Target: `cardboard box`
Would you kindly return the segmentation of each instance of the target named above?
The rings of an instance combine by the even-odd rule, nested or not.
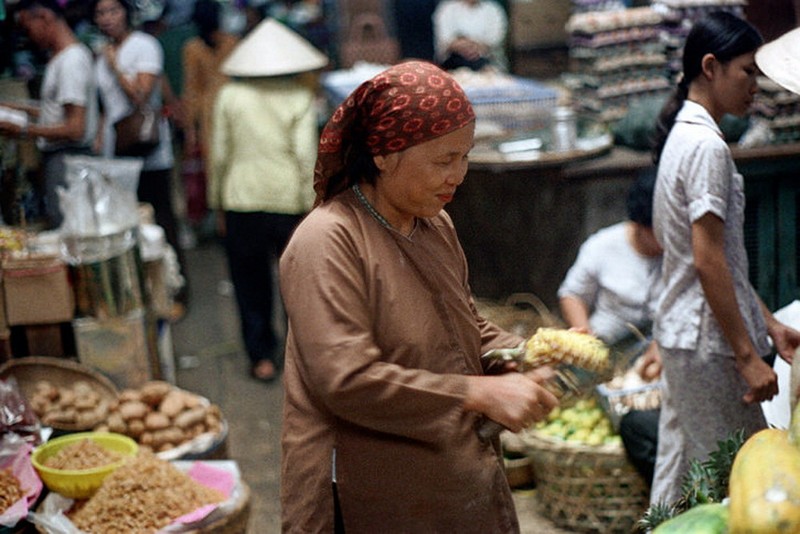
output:
[[[564,0],[517,0],[510,3],[509,9],[510,13],[510,39],[511,47],[515,49],[521,49],[546,48],[566,45],[568,37],[565,26],[571,14],[572,2]]]
[[[20,259],[5,259],[2,263],[3,289],[6,317],[9,325],[24,325],[58,323],[72,320],[74,313],[74,298],[68,275],[68,268],[58,257],[48,256],[39,256]]]

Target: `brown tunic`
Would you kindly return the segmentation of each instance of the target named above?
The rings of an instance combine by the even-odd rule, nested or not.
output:
[[[333,532],[332,478],[336,480],[345,527],[348,533],[401,532],[516,532],[520,529],[496,444],[481,443],[474,429],[483,417],[463,409],[467,375],[484,374],[478,356],[490,348],[516,346],[521,340],[478,317],[470,293],[466,261],[450,219],[444,212],[432,219],[420,219],[410,239],[382,226],[348,190],[311,212],[297,229],[280,262],[281,289],[289,319],[284,378],[285,384],[281,502],[284,532]]]

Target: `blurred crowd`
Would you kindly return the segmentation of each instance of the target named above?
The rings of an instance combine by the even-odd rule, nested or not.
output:
[[[214,95],[225,79],[217,68],[240,40],[266,17],[280,21],[303,37],[330,59],[329,69],[350,67],[347,57],[370,60],[370,54],[378,54],[374,62],[393,63],[402,58],[414,58],[432,61],[446,68],[507,68],[504,50],[508,24],[502,2],[486,0],[378,0],[371,2],[329,0],[125,0],[130,9],[129,28],[155,37],[160,50],[161,67],[158,77],[161,110],[168,120],[174,152],[174,174],[182,179],[175,181],[180,235],[185,247],[214,229],[206,210],[204,173]],[[48,60],[57,52],[50,43],[37,41],[20,22],[20,7],[30,3],[23,0],[6,0],[0,15],[0,81],[11,80],[24,83],[28,99],[39,101]],[[101,30],[94,12],[97,2],[93,0],[53,0],[74,39],[90,51],[93,59],[101,57],[111,38]],[[50,226],[58,226],[59,215],[44,205],[44,193],[34,189],[24,200],[22,210],[28,223],[47,216]],[[21,214],[2,213],[6,223],[18,223]],[[0,88],[0,102],[20,96],[5,94],[5,85]],[[372,29],[368,15],[377,15],[381,27]],[[2,206],[9,206],[8,186]],[[95,143],[84,147],[96,152],[99,146]],[[62,136],[49,140],[59,142],[66,139]],[[360,30],[379,34],[358,34]],[[48,136],[37,131],[36,138]],[[104,109],[102,102],[99,111],[102,118]]]
[[[238,156],[239,162],[224,161],[234,150],[227,146],[212,162],[213,120],[218,93],[230,81],[300,75],[302,69],[270,70],[296,58],[293,37],[282,36],[280,27],[266,30],[254,56],[246,60],[244,74],[226,74],[222,66],[234,51],[266,21],[279,23],[319,52],[327,61],[311,70],[346,68],[358,60],[392,64],[404,58],[425,59],[448,69],[503,70],[507,65],[504,52],[508,21],[502,4],[491,0],[384,0],[362,5],[354,1],[314,0],[6,0],[0,13],[0,166],[4,170],[0,188],[1,220],[8,224],[29,224],[46,229],[57,228],[64,223],[57,192],[66,185],[66,158],[81,154],[108,158],[139,157],[143,163],[136,190],[138,201],[152,205],[156,225],[161,226],[185,273],[184,249],[191,248],[198,239],[225,237],[232,214],[262,212],[301,215],[310,207],[294,198],[288,205],[253,204],[266,189],[251,176],[247,193],[235,193],[233,175],[242,175],[242,159],[251,156],[264,160],[247,171],[277,166],[275,143]],[[314,161],[319,128],[326,117],[313,75],[292,88],[303,102],[308,94],[317,118],[312,131],[303,134],[303,151],[296,159]],[[272,139],[283,142],[291,135],[297,117],[256,117],[284,136]],[[35,143],[37,164],[21,171],[15,160],[21,139]],[[252,65],[271,63],[268,72],[253,74]],[[186,305],[189,291],[188,282],[175,301]],[[147,139],[130,139],[131,131],[142,137],[148,125]],[[288,162],[288,169],[306,169],[303,165]],[[248,226],[242,245],[250,243]],[[279,251],[265,251],[262,259]],[[264,349],[253,358],[264,359]]]

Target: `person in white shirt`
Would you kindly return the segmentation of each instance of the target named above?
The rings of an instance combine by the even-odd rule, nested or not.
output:
[[[88,154],[97,128],[97,104],[92,66],[93,62],[91,51],[79,41],[67,23],[63,9],[56,0],[22,0],[16,7],[19,23],[35,45],[50,53],[50,58],[45,68],[40,93],[40,103],[39,107],[14,104],[3,104],[27,112],[33,119],[26,127],[8,122],[0,122],[0,135],[15,137],[34,136],[42,157],[41,170],[44,180],[44,204],[49,226],[60,227],[63,218],[58,201],[57,188],[66,185],[64,157],[71,154]]]
[[[629,191],[626,204],[627,220],[602,229],[593,234],[582,244],[575,262],[569,270],[558,291],[559,301],[562,316],[569,326],[586,329],[625,354],[646,381],[655,380],[660,374],[661,363],[656,343],[642,344],[628,325],[632,325],[645,335],[649,335],[652,327],[653,305],[660,290],[660,275],[662,248],[655,238],[652,227],[652,205],[655,182],[655,168],[648,168],[639,175]],[[630,459],[648,483],[652,482],[658,439],[658,410],[631,410],[621,419],[619,431]]]
[[[138,106],[145,104],[159,112],[159,143],[153,150],[144,156],[137,192],[139,201],[151,204],[154,210],[155,222],[163,228],[168,242],[176,252],[181,268],[185,267],[185,259],[178,240],[177,221],[173,206],[171,181],[174,161],[170,129],[167,119],[161,114],[162,102],[163,49],[155,37],[132,28],[133,6],[126,0],[93,0],[90,9],[95,23],[99,29],[109,40],[102,50],[95,64],[95,73],[103,114],[103,122],[96,144],[102,155],[106,157],[120,156],[115,151],[115,136],[114,124],[128,115]],[[175,298],[177,304],[185,306],[188,292],[185,284],[181,291]],[[176,317],[182,316],[182,310],[175,310]]]
[[[745,115],[757,90],[758,69],[753,56],[763,41],[755,27],[728,12],[715,12],[696,22],[684,44],[682,78],[672,99],[668,100],[659,117],[654,155],[658,165],[653,214],[655,236],[664,249],[662,272],[664,288],[657,304],[654,331],[662,361],[662,402],[659,423],[659,440],[651,502],[672,504],[680,495],[682,481],[692,460],[705,461],[720,441],[742,428],[746,438],[767,426],[759,403],[773,397],[778,391],[777,374],[763,358],[771,352],[769,337],[777,353],[789,363],[800,342],[800,333],[778,321],[760,299],[748,278],[748,261],[744,240],[744,179],[738,171],[718,124],[725,114]]]
[[[627,220],[602,229],[590,236],[581,246],[576,260],[569,270],[558,291],[560,309],[564,320],[572,327],[585,328],[609,344],[615,344],[633,335],[628,323],[643,331],[649,331],[652,318],[652,302],[660,271],[662,248],[655,239],[652,228],[652,194],[655,182],[655,169],[640,174],[630,189],[627,200]]]
[[[442,68],[449,70],[464,67],[476,70],[493,67],[502,70],[507,70],[507,61],[504,48],[507,34],[508,24],[507,16],[503,8],[493,0],[443,0],[438,5],[433,15],[435,47],[436,58]]]

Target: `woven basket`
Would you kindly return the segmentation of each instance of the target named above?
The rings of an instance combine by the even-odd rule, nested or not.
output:
[[[87,381],[99,395],[110,403],[116,401],[118,396],[118,390],[107,377],[92,369],[74,361],[64,358],[37,356],[29,356],[10,360],[0,366],[0,379],[4,379],[10,376],[14,376],[24,397],[28,399],[33,397],[37,382],[45,379],[57,387],[71,387],[78,381]],[[50,425],[56,430],[71,431],[79,431],[90,430],[103,419],[88,422],[83,425],[63,423]]]
[[[558,526],[581,532],[620,533],[631,533],[648,506],[649,490],[645,482],[628,460],[622,445],[590,446],[558,440],[538,435],[535,431],[527,431],[520,434],[534,467],[540,513]]]
[[[502,302],[497,302],[484,299],[475,299],[476,308],[482,317],[508,331],[527,338],[533,335],[539,327],[546,326],[550,327],[559,326],[563,324],[557,316],[551,312],[537,296],[531,293],[514,293]]]
[[[204,534],[246,534],[250,515],[251,505],[251,492],[249,487],[244,481],[240,481],[242,491],[235,508],[232,512],[224,517],[205,526],[196,532]]]

